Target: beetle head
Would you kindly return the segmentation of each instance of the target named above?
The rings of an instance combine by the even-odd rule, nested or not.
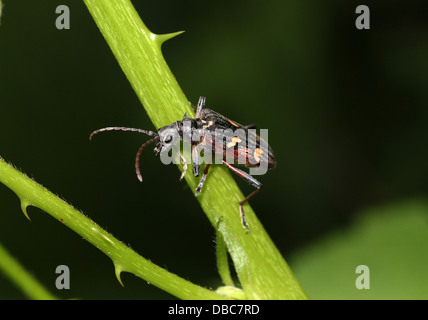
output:
[[[159,140],[154,150],[154,154],[157,156],[164,152],[168,152],[174,145],[175,144],[179,142],[181,138],[181,134],[180,123],[178,122],[173,123],[173,124],[163,127],[158,130],[158,136]]]

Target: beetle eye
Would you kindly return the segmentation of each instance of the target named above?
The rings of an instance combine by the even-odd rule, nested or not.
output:
[[[170,143],[172,141],[173,137],[170,135],[169,135],[165,138],[164,143]]]

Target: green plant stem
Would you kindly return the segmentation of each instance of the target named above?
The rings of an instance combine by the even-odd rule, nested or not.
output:
[[[58,298],[49,292],[38,280],[25,270],[17,260],[5,249],[0,242],[0,271],[3,271],[4,275],[10,279],[28,298],[38,300],[53,300]]]
[[[35,206],[48,213],[63,224],[77,233],[111,258],[114,264],[116,275],[120,282],[120,273],[125,271],[132,273],[179,298],[184,299],[224,299],[225,297],[187,281],[145,259],[124,244],[99,226],[83,214],[49,191],[7,163],[0,156],[0,182],[5,185],[17,194],[21,201],[21,207],[25,215],[28,217],[26,209],[29,206]],[[18,272],[13,279],[15,281],[25,288],[27,279],[23,272]],[[0,267],[5,268],[10,271],[17,265],[9,265],[10,259],[5,263],[0,265]]]
[[[231,276],[229,265],[229,264],[226,245],[222,236],[220,232],[218,231],[217,230],[216,243],[216,248],[217,266],[219,274],[225,286],[230,286],[234,287],[235,285]]]
[[[151,32],[143,23],[129,0],[84,0],[93,18],[110,47],[117,60],[156,128],[164,126],[181,119],[186,111],[189,116],[194,114],[185,96],[163,58],[161,47],[163,42],[178,34],[157,35]],[[232,259],[241,284],[246,296],[250,299],[308,299],[295,277],[248,204],[244,207],[251,231],[248,235],[241,226],[238,210],[238,202],[244,198],[233,178],[223,166],[211,166],[210,173],[203,190],[198,199],[202,208],[213,225],[222,235]],[[196,188],[198,181],[189,172],[185,177],[192,191]]]

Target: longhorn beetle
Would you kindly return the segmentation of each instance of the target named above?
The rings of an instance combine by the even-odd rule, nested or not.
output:
[[[186,113],[181,120],[161,128],[156,132],[141,129],[124,127],[107,127],[93,131],[89,137],[90,141],[94,135],[100,132],[116,130],[138,132],[154,137],[142,145],[137,152],[135,166],[137,177],[142,183],[142,177],[139,166],[141,151],[152,142],[157,142],[154,151],[156,156],[173,148],[175,142],[182,140],[186,141],[185,137],[191,137],[193,173],[195,177],[200,175],[200,164],[198,151],[210,151],[215,156],[221,157],[221,162],[234,172],[256,188],[251,194],[239,202],[239,209],[242,225],[249,233],[249,228],[246,221],[243,205],[260,191],[262,184],[251,175],[233,166],[229,161],[235,163],[240,159],[239,163],[249,167],[259,167],[263,164],[268,169],[275,167],[276,161],[272,150],[268,144],[254,132],[254,126],[244,126],[221,115],[205,107],[205,97],[200,97],[196,107],[192,105],[196,112],[196,118],[189,118]],[[201,191],[212,161],[206,163],[202,176],[195,192],[196,198]],[[187,163],[181,152],[174,148],[183,166],[183,170],[180,180],[186,175]],[[225,138],[227,143],[223,143]]]

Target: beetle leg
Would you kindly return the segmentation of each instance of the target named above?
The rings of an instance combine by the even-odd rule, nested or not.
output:
[[[243,226],[247,231],[247,233],[251,231],[250,230],[246,221],[245,214],[243,207],[243,205],[247,202],[261,190],[262,189],[258,189],[254,191],[251,194],[241,201],[239,202],[240,208],[239,206],[241,221]]]
[[[196,145],[192,145],[192,155],[193,173],[195,177],[198,177],[200,174],[200,168],[199,157],[198,152],[196,148]]]
[[[211,164],[212,163],[208,163],[205,168],[202,176],[198,185],[196,189],[195,196],[196,198],[198,195],[201,191],[207,176],[208,171]]]
[[[196,111],[196,118],[201,118],[202,112],[202,110],[205,106],[206,97],[202,96],[199,99]]]
[[[253,197],[261,190],[262,184],[248,173],[237,168],[236,168],[224,160],[223,159],[223,164],[224,164],[231,170],[237,174],[248,182],[256,188],[258,189],[254,191],[249,195],[245,198],[239,202],[239,208],[240,212],[241,222],[243,226],[247,231],[247,234],[250,230],[246,222],[245,213],[243,207],[243,205],[247,202]]]
[[[179,180],[181,181],[184,177],[186,173],[187,169],[187,163],[185,159],[180,152],[178,152],[181,164],[183,165],[183,171],[181,176]]]

